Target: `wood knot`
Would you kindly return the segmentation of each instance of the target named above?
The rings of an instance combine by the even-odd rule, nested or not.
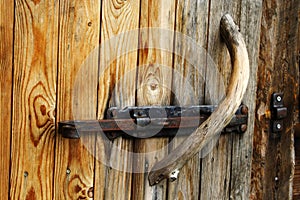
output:
[[[151,91],[152,90],[156,90],[158,88],[158,84],[154,83],[150,84]]]
[[[40,110],[43,116],[47,114],[47,109],[45,105],[41,105],[40,108]]]

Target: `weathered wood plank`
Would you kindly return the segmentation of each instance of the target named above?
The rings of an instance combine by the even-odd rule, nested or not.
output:
[[[1,0],[0,3],[0,60],[1,60],[0,65],[0,106],[1,110],[0,115],[0,153],[1,157],[0,170],[0,177],[2,177],[0,180],[0,196],[4,199],[8,199],[9,193],[9,180],[10,158],[10,141],[11,133],[12,97],[12,76],[13,44],[13,39],[14,17],[14,1],[9,1]]]
[[[293,199],[299,199],[300,197],[300,140],[299,138],[295,138],[294,144],[295,148],[295,170],[293,184]],[[296,130],[295,133],[296,135]]]
[[[204,96],[204,82],[206,66],[206,55],[196,52],[198,47],[206,48],[207,40],[208,12],[208,1],[187,0],[189,1],[179,0],[177,3],[176,26],[175,30],[183,34],[183,38],[179,36],[175,38],[175,52],[179,54],[174,57],[174,69],[172,87],[172,92],[174,93],[173,104],[182,106],[203,104]],[[200,185],[200,172],[201,162],[200,154],[197,154],[194,158],[187,162],[184,167],[180,170],[180,174],[177,180],[168,184],[168,199],[198,199],[200,193],[199,189]],[[173,149],[186,139],[185,137],[175,137],[172,141]],[[186,37],[190,37],[194,40],[191,45]],[[191,64],[196,58],[198,66],[195,66]]]
[[[54,159],[54,140],[55,118],[56,86],[56,69],[58,37],[58,1],[24,1],[16,0],[15,5],[16,12],[15,19],[14,52],[14,78],[13,82],[14,88],[13,94],[14,98],[13,106],[12,139],[12,148],[11,182],[10,199],[52,199],[53,195],[52,191]]]
[[[241,136],[237,135],[221,135],[217,144],[209,155],[203,159],[202,183],[201,190],[201,199],[221,198],[224,199],[232,198],[237,199],[243,199],[248,198],[250,192],[247,186],[250,182],[252,139],[253,123],[251,123],[254,116],[250,114],[249,117],[249,122],[248,131]],[[257,66],[256,61],[258,49],[259,39],[258,35],[261,6],[261,1],[251,1],[230,2],[226,1],[215,4],[212,2],[210,10],[211,18],[209,32],[208,52],[219,67],[225,81],[225,86],[231,71],[228,67],[229,60],[216,33],[218,29],[218,25],[216,19],[218,15],[224,12],[232,13],[237,23],[240,23],[240,28],[244,36],[249,55],[250,67],[250,80],[246,94],[244,98],[244,103],[246,103],[249,108],[249,113],[253,113],[254,109],[256,72]],[[216,91],[215,89],[208,88],[205,90]],[[206,80],[210,79],[209,72]],[[254,15],[258,18],[249,17]],[[212,183],[212,185],[206,184],[207,183]],[[211,98],[211,100],[216,100]]]
[[[257,111],[254,136],[253,149],[253,159],[251,193],[251,199],[292,199],[292,185],[294,157],[293,150],[293,130],[294,112],[296,109],[297,96],[298,92],[299,68],[297,58],[298,22],[298,15],[300,2],[296,0],[290,1],[279,0],[275,1],[267,0],[263,2],[263,11],[261,25],[261,40],[259,60],[257,99],[256,103]],[[284,92],[284,103],[288,110],[288,116],[284,123],[285,131],[278,135],[272,134],[270,131],[269,119],[265,116],[266,112],[269,108],[272,92]]]
[[[209,69],[214,66],[208,62],[206,67],[207,71],[206,77],[205,100],[205,104],[212,104],[219,103],[225,93],[221,85],[224,84],[226,89],[231,73],[231,61],[225,44],[221,39],[219,30],[221,17],[226,13],[229,13],[237,24],[239,24],[240,1],[212,1],[210,5],[209,16],[209,28],[207,49],[209,62],[209,55],[220,72],[219,77],[212,77],[216,75]],[[230,189],[231,151],[232,153],[232,137],[230,133],[219,137],[217,142],[211,143],[208,151],[204,153],[202,161],[200,199],[229,199]],[[224,83],[220,82],[223,78]],[[219,81],[217,82],[211,80],[213,80]]]
[[[250,69],[250,77],[248,87],[244,99],[243,103],[248,106],[248,126],[247,130],[244,134],[240,135],[236,134],[233,135],[232,154],[231,175],[230,194],[230,198],[235,199],[247,199],[250,197],[251,171],[251,166],[253,143],[253,138],[255,115],[256,88],[257,86],[257,73],[259,52],[260,36],[260,27],[262,8],[262,0],[242,0],[240,4],[241,9],[240,14],[240,30],[244,37],[249,57]]]
[[[294,127],[294,133],[295,141],[294,139],[295,158],[295,167],[294,171],[293,190],[293,199],[299,199],[300,197],[300,128],[299,119],[300,121],[299,114],[299,105],[300,97],[298,93],[298,101],[295,114],[296,116],[296,120],[295,120],[297,124]],[[297,38],[298,38],[297,44],[298,60],[298,67],[300,67],[300,21],[298,20],[298,34]],[[300,8],[298,8],[298,19],[300,18]]]
[[[143,32],[140,35],[140,49],[139,53],[137,93],[137,106],[148,105],[169,105],[171,100],[172,67],[173,58],[172,53],[165,52],[160,49],[159,48],[162,43],[172,48],[173,46],[173,35],[155,35],[156,31]],[[158,0],[156,1],[146,0],[141,2],[140,28],[156,27],[165,29],[174,30],[175,18],[175,1],[171,0]],[[135,152],[140,154],[144,153],[144,155],[134,160],[134,167],[141,169],[145,169],[146,172],[151,169],[154,163],[162,159],[167,152],[168,139],[149,139],[145,140],[141,139],[135,141]],[[133,199],[166,199],[167,185],[166,181],[159,185],[150,187],[148,182],[147,173],[138,173],[133,175],[133,185],[138,186],[138,190],[137,188],[133,190]],[[156,47],[153,49],[147,48],[150,46]]]
[[[60,1],[60,19],[58,75],[57,121],[72,119],[96,119],[97,97],[98,59],[99,54],[89,54],[99,45],[100,15],[100,8],[101,4],[100,0],[84,0],[80,1],[72,0]],[[58,135],[56,139],[54,189],[54,199],[88,199],[93,196],[94,174],[94,159],[95,137],[92,135],[81,136],[81,140],[67,140]]]
[[[103,0],[101,36],[101,47],[102,49],[100,57],[100,78],[98,96],[98,119],[103,118],[106,105],[122,108],[126,106],[135,106],[136,73],[136,67],[138,51],[138,31],[129,32],[138,28],[140,4],[138,0],[129,0],[125,1],[111,0]],[[102,162],[96,162],[96,190],[104,186],[100,184],[106,178],[105,193],[103,194],[96,191],[96,199],[102,199],[102,195],[105,195],[105,199],[131,199],[132,171],[132,163],[133,141],[128,139],[118,138],[113,141],[110,145],[107,157],[108,162],[110,166],[106,172],[103,160],[99,157],[104,155],[103,140],[97,136],[97,158]]]

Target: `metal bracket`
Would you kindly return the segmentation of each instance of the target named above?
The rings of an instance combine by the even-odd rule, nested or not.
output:
[[[133,138],[169,137],[180,136],[189,136],[200,124],[204,122],[217,107],[214,105],[200,105],[198,106],[181,107],[177,106],[156,106],[134,107],[128,107],[121,109],[113,107],[108,109],[106,119],[100,120],[78,120],[62,121],[58,123],[58,131],[63,137],[73,139],[79,139],[82,134],[94,132],[99,133],[104,133],[106,137],[112,140],[118,137]],[[223,132],[233,132],[242,133],[247,130],[248,110],[247,106],[241,105],[233,118],[228,125],[224,128]]]
[[[274,93],[272,94],[271,105],[271,128],[273,133],[279,133],[283,131],[284,127],[283,119],[287,117],[287,107],[284,107],[283,102],[283,93]]]

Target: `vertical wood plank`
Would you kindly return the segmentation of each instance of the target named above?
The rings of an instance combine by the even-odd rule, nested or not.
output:
[[[175,97],[172,104],[183,106],[203,104],[204,96],[204,83],[206,64],[206,56],[197,51],[197,47],[201,47],[205,50],[207,43],[208,11],[209,1],[183,0],[177,1],[176,18],[176,31],[182,33],[184,37],[176,37],[175,44],[175,52],[180,53],[174,57],[174,68],[172,88]],[[168,199],[198,199],[199,196],[201,163],[200,153],[186,163],[184,167],[180,170],[180,174],[177,180],[168,184]],[[187,138],[184,137],[175,137],[172,141],[175,145],[171,148],[174,148]],[[194,59],[198,59],[198,66],[194,66],[190,64]],[[194,40],[191,45],[186,37],[190,37]]]
[[[208,52],[219,67],[226,86],[229,80],[231,67],[229,56],[225,46],[220,39],[218,31],[219,29],[219,21],[222,15],[226,13],[230,13],[238,24],[246,42],[249,55],[250,65],[250,80],[246,94],[244,98],[244,102],[249,108],[249,114],[248,128],[247,132],[242,135],[230,134],[220,136],[219,140],[213,150],[203,161],[201,193],[201,199],[213,199],[218,198],[227,199],[231,198],[236,199],[244,199],[249,197],[250,193],[249,187],[250,181],[251,157],[252,153],[253,121],[254,116],[253,114],[255,106],[254,105],[255,99],[257,63],[260,27],[259,29],[261,10],[261,1],[245,1],[233,1],[211,2],[210,13],[209,39],[208,46]],[[206,90],[214,91],[207,86]],[[209,72],[206,80],[210,79]],[[211,183],[211,185],[205,183]]]
[[[261,40],[259,60],[257,100],[256,102],[257,112],[255,127],[253,147],[253,159],[251,193],[251,198],[254,199],[258,198],[263,199],[292,199],[292,183],[294,163],[294,154],[293,145],[294,141],[293,134],[293,123],[296,117],[294,113],[296,109],[298,100],[296,99],[299,91],[299,67],[297,57],[299,54],[297,44],[299,38],[298,29],[300,2],[295,0],[293,1],[285,1],[281,0],[271,1],[263,1],[263,10],[261,24]],[[284,97],[283,101],[288,110],[288,115],[284,122],[284,131],[278,135],[270,133],[270,121],[265,114],[269,108],[272,92],[284,92]]]
[[[55,100],[56,102],[56,73],[58,26],[58,1],[50,1],[46,0],[36,1],[25,1],[17,0],[15,3],[15,14],[14,59],[14,89],[13,93],[14,99],[13,106],[12,149],[11,184],[10,199],[52,199],[53,195],[52,191],[54,158]]]
[[[300,197],[300,142],[299,138],[297,138],[295,137],[294,145],[295,147],[295,171],[293,179],[293,199],[299,199]],[[295,130],[295,135],[298,134],[299,134],[299,130]]]
[[[138,32],[134,29],[138,29],[139,14],[140,4],[138,0],[129,0],[125,1],[111,0],[103,0],[101,36],[101,46],[99,83],[98,98],[98,119],[104,118],[105,110],[107,105],[122,108],[128,106],[135,106],[136,71],[138,40]],[[104,156],[103,140],[97,136],[97,145],[96,149],[98,161],[96,163],[95,185],[96,187],[96,199],[125,199],[131,199],[132,172],[132,159],[131,154],[133,151],[133,141],[128,139],[120,138],[115,139],[110,145],[109,149],[107,157],[108,163],[110,166],[106,172],[104,160],[98,156]],[[105,183],[105,189],[104,193],[98,192],[100,187],[104,187],[101,183]]]
[[[246,93],[244,97],[243,103],[248,106],[248,127],[246,132],[242,135],[236,134],[233,135],[232,156],[230,194],[230,198],[237,199],[247,199],[250,197],[251,187],[249,187],[251,184],[251,164],[253,147],[254,129],[255,115],[255,111],[257,84],[257,77],[259,53],[260,37],[260,31],[262,8],[262,0],[241,0],[240,26],[240,30],[244,37],[247,48],[249,58],[250,68],[250,74],[248,86]]]
[[[12,63],[13,57],[13,39],[14,17],[14,2],[12,1],[8,2],[4,0],[0,0],[0,4],[0,61],[1,59],[0,66],[0,106],[1,110],[0,115],[0,153],[1,157],[0,170],[0,177],[2,177],[0,180],[0,196],[4,199],[8,199],[9,193],[10,151],[11,124],[12,104],[12,75],[13,67]]]
[[[58,78],[57,120],[82,119],[96,119],[97,97],[98,59],[99,53],[90,53],[99,45],[100,15],[100,8],[101,4],[100,0],[83,0],[81,1],[71,0],[60,1],[60,18]],[[55,155],[54,198],[55,199],[89,199],[93,197],[94,174],[94,159],[95,137],[92,135],[82,135],[80,140],[71,140],[65,139],[58,135],[57,139]]]
[[[162,51],[159,47],[152,49],[147,47],[163,44],[162,43],[173,46],[173,35],[168,35],[166,40],[162,35],[150,35],[154,32],[149,31],[140,33],[140,43],[138,76],[137,91],[137,106],[150,105],[169,105],[171,100],[172,67],[173,58],[172,53]],[[171,0],[158,0],[156,1],[146,0],[141,2],[140,28],[157,27],[165,29],[174,30],[175,18],[175,1]],[[168,139],[149,139],[145,140],[141,139],[135,141],[135,153],[144,153],[144,155],[134,160],[135,167],[141,169],[145,169],[146,172],[152,168],[155,162],[162,159],[167,153],[167,149]],[[147,178],[147,173],[134,174],[133,185],[137,187],[133,191],[133,199],[166,199],[167,185],[166,181],[165,181],[157,186],[150,187]],[[149,156],[149,152],[153,153]]]
[[[208,44],[208,56],[212,56],[211,57],[220,72],[221,76],[216,79],[218,83],[211,82],[211,84],[208,84],[212,79],[215,80],[212,73],[208,72],[206,76],[206,86],[205,103],[208,104],[217,103],[221,100],[222,94],[217,90],[215,88],[220,86],[220,84],[225,84],[225,88],[229,81],[231,70],[231,64],[230,57],[225,44],[221,39],[219,29],[221,17],[226,13],[229,13],[238,25],[239,23],[240,1],[211,1],[210,4],[209,23]],[[222,133],[214,145],[210,153],[203,158],[202,162],[200,198],[204,200],[209,199],[229,199],[230,189],[230,169],[231,171],[232,136],[229,134],[223,135]],[[224,83],[218,81],[223,77]],[[210,96],[218,97],[212,99],[208,97]],[[210,66],[207,66],[208,71]]]

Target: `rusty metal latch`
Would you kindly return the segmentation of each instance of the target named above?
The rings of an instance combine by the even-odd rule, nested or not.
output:
[[[214,105],[199,105],[197,106],[182,107],[176,106],[155,106],[133,107],[128,107],[121,109],[115,107],[109,108],[106,115],[106,119],[98,120],[78,120],[62,121],[58,123],[59,132],[63,137],[73,139],[79,139],[82,134],[91,132],[104,133],[106,137],[112,140],[118,137],[133,138],[171,137],[178,136],[189,136],[200,124],[204,122],[217,107]],[[241,105],[228,125],[223,130],[223,132],[231,132],[242,133],[247,130],[248,110],[247,106]]]

